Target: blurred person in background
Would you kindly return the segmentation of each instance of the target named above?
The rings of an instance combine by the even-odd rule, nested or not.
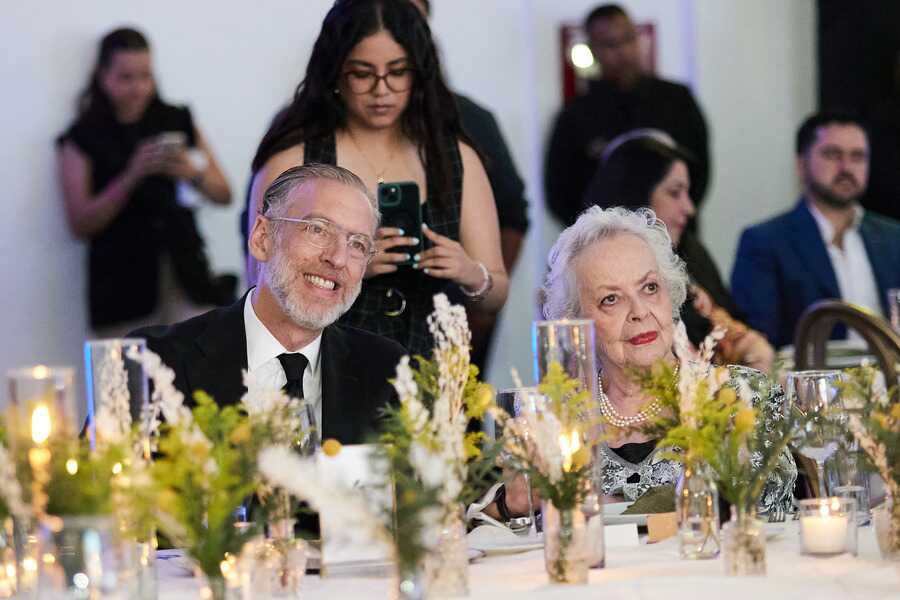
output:
[[[186,199],[192,190],[220,205],[230,203],[230,189],[212,151],[187,108],[167,104],[158,95],[149,44],[141,32],[122,27],[107,34],[100,43],[98,58],[87,86],[79,98],[77,118],[58,139],[59,172],[66,215],[72,234],[88,242],[88,289],[90,324],[96,336],[115,337],[143,325],[174,322],[234,300],[235,276],[213,277],[191,208],[178,198],[180,183]]]
[[[862,122],[852,114],[825,111],[808,116],[797,130],[795,167],[802,184],[802,196],[792,209],[744,230],[741,236],[731,278],[733,297],[750,325],[763,332],[775,347],[793,344],[796,322],[809,306],[821,299],[841,299],[883,315],[888,314],[887,289],[900,287],[900,223],[862,208],[859,201],[867,188],[870,151],[867,132]],[[848,332],[842,323],[833,328],[832,339],[845,339]]]
[[[719,273],[713,258],[697,236],[687,230],[687,223],[696,212],[692,198],[689,168],[692,157],[663,132],[656,130],[634,130],[616,138],[608,145],[600,166],[584,197],[586,206],[597,205],[604,209],[620,206],[633,210],[644,207],[651,208],[659,219],[665,224],[677,254],[684,261],[690,281],[688,301],[682,307],[680,318],[684,321],[689,339],[698,346],[717,324],[728,331],[717,347],[718,358],[724,363],[750,366],[765,372],[771,370],[775,356],[773,348],[760,333],[749,328],[739,320],[739,312]]]
[[[680,145],[688,149],[696,159],[690,170],[694,200],[698,209],[705,195],[710,170],[707,126],[700,108],[690,90],[686,86],[644,73],[641,65],[638,33],[633,22],[621,6],[606,4],[593,9],[586,18],[584,28],[594,57],[600,67],[600,79],[592,81],[588,91],[561,110],[553,127],[545,158],[545,191],[547,206],[563,226],[571,225],[581,211],[584,194],[607,144],[618,135],[637,128],[654,128],[664,130]]]

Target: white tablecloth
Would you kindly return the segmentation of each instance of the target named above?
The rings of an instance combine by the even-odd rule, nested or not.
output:
[[[548,584],[541,549],[513,555],[488,556],[470,566],[470,597],[475,600],[574,599],[600,598],[604,600],[699,599],[730,600],[847,600],[900,599],[900,564],[881,561],[872,526],[860,529],[859,557],[845,555],[827,558],[817,558],[800,555],[797,522],[782,524],[783,534],[767,544],[767,577],[724,577],[722,559],[691,561],[679,559],[677,541],[673,538],[657,544],[607,548],[606,568],[591,571],[589,586],[552,586]],[[306,576],[303,599],[388,599],[391,583],[389,578],[323,578]],[[160,566],[160,600],[196,600],[199,596],[200,583],[197,579],[176,576],[162,560]]]

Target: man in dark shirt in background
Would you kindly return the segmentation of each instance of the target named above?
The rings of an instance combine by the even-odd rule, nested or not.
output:
[[[554,126],[545,159],[545,191],[548,208],[564,226],[572,225],[583,207],[583,196],[594,174],[606,144],[621,133],[638,128],[656,128],[667,132],[682,146],[688,149],[697,160],[691,167],[691,195],[699,211],[709,176],[708,138],[706,123],[700,109],[688,87],[644,74],[641,69],[637,30],[627,14],[619,5],[607,4],[594,9],[585,20],[585,30],[594,56],[601,68],[601,79],[592,82],[586,94],[574,100],[560,112]]]

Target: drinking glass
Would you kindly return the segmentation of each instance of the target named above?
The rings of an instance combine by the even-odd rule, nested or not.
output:
[[[86,341],[84,347],[87,423],[87,433],[92,448],[96,448],[97,436],[97,415],[102,410],[106,411],[106,416],[115,419],[115,424],[108,420],[103,426],[117,428],[120,434],[125,435],[130,430],[131,424],[149,416],[144,411],[149,402],[148,379],[142,363],[129,357],[130,352],[143,353],[146,349],[146,340],[139,338],[115,338]],[[143,442],[146,458],[150,458],[150,439]],[[149,423],[142,423],[141,432],[149,435]]]
[[[537,388],[533,387],[522,387],[501,390],[497,393],[496,402],[498,406],[513,418],[521,416],[527,412],[534,413],[543,410],[547,399],[538,393]],[[528,500],[527,536],[532,538],[537,536],[537,527],[532,497],[532,489],[528,473],[523,473]],[[502,427],[492,420],[485,427],[485,433],[495,440],[501,439],[503,435]],[[525,525],[524,519],[518,519],[518,523]],[[505,456],[501,455],[501,460],[505,460]]]
[[[827,497],[824,467],[826,461],[838,448],[842,438],[841,429],[842,416],[834,413],[834,408],[840,408],[840,385],[842,374],[837,370],[790,371],[787,376],[786,385],[788,401],[807,417],[811,417],[808,421],[798,449],[802,455],[815,461],[818,479],[818,493],[820,497]]]
[[[568,376],[581,382],[582,388],[590,393],[592,398],[596,398],[596,391],[598,372],[596,367],[594,322],[588,319],[566,319],[550,321],[536,321],[533,325],[534,374],[536,383],[540,383],[548,372],[551,363],[558,362]]]
[[[870,500],[870,487],[868,473],[860,466],[860,450],[843,448],[829,459],[826,464],[826,483],[829,496],[854,499],[857,507],[856,513],[857,525],[862,526],[868,525],[871,521]]]
[[[900,332],[900,288],[891,288],[887,290],[887,303],[890,321],[895,331]]]

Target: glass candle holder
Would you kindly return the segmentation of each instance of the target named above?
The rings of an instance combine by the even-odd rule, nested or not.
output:
[[[112,438],[107,441],[114,441],[128,434],[132,424],[140,421],[149,400],[148,379],[142,364],[128,356],[133,352],[143,353],[146,348],[146,341],[141,338],[115,338],[86,341],[84,347],[87,422],[87,432],[92,448],[96,447],[98,436]],[[150,448],[144,449],[149,459]]]
[[[803,554],[826,556],[847,553],[856,554],[857,540],[856,500],[852,498],[829,497],[801,500],[799,510],[801,546]]]

